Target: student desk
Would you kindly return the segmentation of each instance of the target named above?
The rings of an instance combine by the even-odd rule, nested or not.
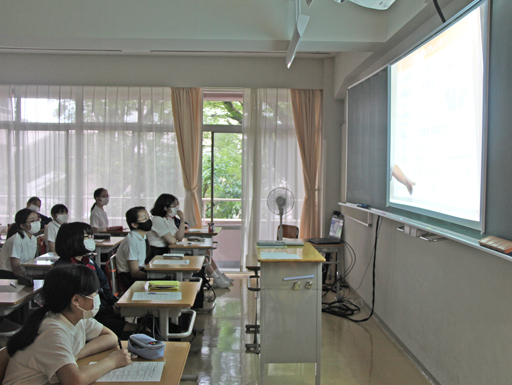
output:
[[[311,244],[307,243],[301,247],[270,248],[264,247],[257,247],[258,260],[261,266],[260,291],[261,300],[260,351],[260,385],[264,385],[265,364],[274,363],[316,363],[316,385],[320,385],[321,339],[321,309],[322,279],[321,266],[325,260],[315,249]],[[291,255],[297,255],[299,259],[293,259]],[[262,253],[269,253],[270,259]]]
[[[179,289],[182,293],[182,300],[166,300],[162,301],[154,300],[150,301],[138,300],[132,300],[134,292],[149,292],[149,281],[136,281],[121,298],[117,303],[120,308],[122,317],[144,317],[148,312],[159,318],[160,333],[163,338],[184,338],[190,335],[192,332],[196,316],[196,312],[191,309],[195,301],[197,293],[200,287],[200,283],[196,282],[180,282],[180,287]],[[169,318],[171,317],[175,323],[182,313],[187,313],[191,314],[191,319],[189,327],[187,331],[182,333],[169,333]],[[175,290],[152,290],[158,293]]]
[[[4,279],[0,279],[0,286],[9,286],[11,283],[17,286],[17,288],[22,287],[22,289],[16,292],[0,292],[0,316],[5,316],[27,303],[42,287],[44,282],[43,280],[34,280],[34,287],[26,287],[17,283],[17,280]]]
[[[208,227],[199,229],[189,229],[185,231],[185,237],[190,236],[197,236],[205,238],[211,238],[214,236],[218,235],[222,229],[222,227],[220,227],[216,226],[213,232],[209,232]]]
[[[99,234],[109,234],[113,237],[124,237],[128,234],[129,234],[131,230],[128,228],[123,228],[123,230],[112,231],[106,230],[99,231]]]
[[[47,253],[40,256],[22,263],[21,265],[25,270],[27,275],[33,278],[38,278],[42,279],[48,271],[52,268],[54,264],[59,258],[55,253]]]
[[[164,368],[160,382],[107,382],[96,382],[93,384],[131,385],[151,384],[172,385],[179,385],[190,348],[190,343],[186,342],[164,342],[166,346],[164,356],[163,358],[150,361],[153,362],[165,362]],[[97,362],[106,357],[111,353],[117,350],[117,347],[79,360],[77,361],[78,366],[84,366],[89,365],[90,362]],[[147,360],[140,358],[134,358],[134,362],[139,361],[143,362]],[[127,348],[127,341],[122,341],[123,348]]]
[[[104,240],[100,239],[95,239],[96,248],[95,253],[96,253],[95,260],[98,265],[105,265],[105,263],[101,264],[101,254],[108,253],[116,248],[124,239],[124,237],[119,237],[113,236],[109,239]]]
[[[210,238],[204,238],[204,240],[200,242],[192,241],[185,241],[176,243],[169,247],[171,251],[169,252],[192,252],[193,255],[204,255],[207,250],[213,249],[213,240]]]
[[[182,281],[185,279],[190,279],[191,275],[200,271],[203,265],[205,258],[204,256],[185,256],[183,260],[177,259],[169,259],[162,256],[155,256],[146,267],[147,276],[149,280],[154,279],[164,279],[169,274],[174,274],[177,281]],[[171,264],[171,261],[188,261],[188,264]],[[167,262],[165,264],[161,262]]]

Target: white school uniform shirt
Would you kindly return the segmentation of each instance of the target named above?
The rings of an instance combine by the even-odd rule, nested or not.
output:
[[[119,246],[116,256],[116,262],[117,268],[119,272],[130,272],[128,261],[137,261],[139,267],[143,267],[145,262],[146,254],[146,244],[145,240],[146,238],[136,231],[132,230],[124,239]]]
[[[175,224],[173,218],[168,218],[157,216],[153,216],[152,221],[152,230],[146,233],[149,241],[150,245],[156,247],[167,247],[168,243],[162,236],[168,233],[174,236],[177,233],[178,229]]]
[[[59,313],[50,313],[43,319],[38,334],[34,342],[23,350],[18,351],[9,360],[3,385],[46,385],[60,382],[56,374],[57,370],[68,364],[76,364],[76,357],[88,341],[98,337],[104,326],[94,319],[82,319],[75,326],[65,317]]]
[[[102,231],[106,230],[108,226],[108,220],[107,213],[102,209],[95,205],[92,211],[91,210],[90,223],[91,227],[95,227]]]
[[[46,246],[49,247],[49,246],[48,242],[52,241],[51,242],[55,243],[57,235],[58,232],[61,226],[62,225],[55,220],[51,221],[46,227],[44,232],[45,242]]]
[[[31,238],[25,233],[23,239],[17,232],[16,234],[7,239],[0,252],[0,270],[12,271],[11,258],[15,258],[19,259],[21,264],[36,257],[37,249],[37,240],[34,234]]]

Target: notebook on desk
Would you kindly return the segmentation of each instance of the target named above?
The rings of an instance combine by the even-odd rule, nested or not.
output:
[[[316,244],[335,244],[341,242],[341,237],[343,229],[344,220],[341,218],[333,217],[331,221],[330,231],[329,232],[329,236],[325,238],[313,238],[307,240],[310,242]]]

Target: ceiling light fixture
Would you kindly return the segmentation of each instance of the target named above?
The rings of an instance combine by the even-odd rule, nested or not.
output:
[[[289,69],[295,57],[298,47],[300,41],[303,35],[310,17],[300,13],[300,0],[296,1],[296,23],[292,38],[289,44],[286,57],[286,64]]]
[[[395,1],[396,0],[348,0],[349,1],[355,4],[368,8],[379,10],[385,10],[389,8]],[[335,2],[339,3],[343,3],[347,1],[347,0],[334,0]]]

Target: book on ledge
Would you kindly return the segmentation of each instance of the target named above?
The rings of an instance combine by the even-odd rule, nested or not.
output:
[[[478,241],[481,246],[500,252],[506,254],[512,253],[512,241],[511,241],[493,236],[488,236]]]

